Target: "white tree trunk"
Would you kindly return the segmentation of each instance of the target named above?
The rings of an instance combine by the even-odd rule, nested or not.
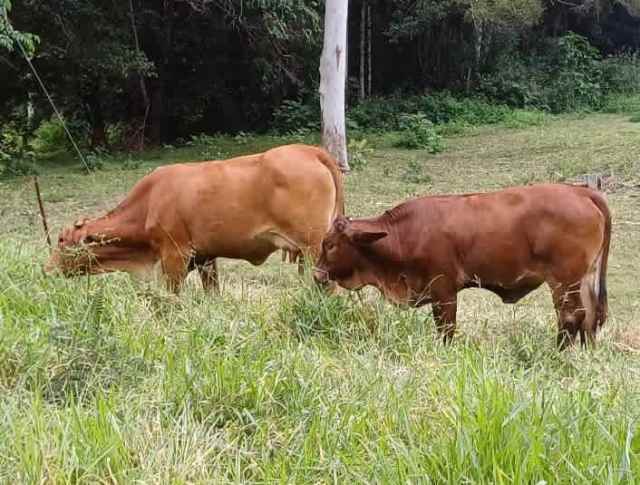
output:
[[[360,101],[364,100],[366,95],[365,86],[365,74],[366,52],[365,50],[366,46],[365,42],[366,30],[366,0],[362,0],[361,9],[360,32],[360,86],[359,95]]]
[[[320,64],[320,73],[321,77],[319,91],[322,116],[322,144],[326,150],[334,156],[343,172],[349,172],[346,145],[345,110],[345,94],[347,47],[347,26],[348,0],[326,0],[325,7],[324,40]]]
[[[368,96],[371,97],[372,93],[372,31],[371,6],[369,3],[367,6],[367,29],[368,33],[367,37],[368,45]]]

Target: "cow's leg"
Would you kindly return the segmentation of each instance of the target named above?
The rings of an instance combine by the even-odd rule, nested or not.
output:
[[[173,245],[172,245],[161,251],[161,262],[162,270],[166,278],[167,286],[169,290],[175,293],[179,292],[181,285],[185,279],[188,272],[188,259],[186,256],[187,252],[180,251]]]
[[[584,316],[581,322],[579,331],[580,335],[581,343],[583,347],[588,345],[594,348],[597,325],[597,297],[594,288],[594,279],[596,276],[595,272],[587,274],[581,281],[580,290],[581,307],[584,309]]]
[[[582,324],[585,318],[585,309],[582,303],[580,287],[580,283],[572,284],[552,283],[551,285],[554,304],[558,320],[558,326],[557,345],[562,350],[573,344],[579,331],[581,332],[581,339],[584,339],[582,332]]]
[[[213,258],[206,261],[205,264],[198,266],[198,270],[202,283],[204,289],[208,291],[213,290],[214,293],[220,294],[218,273],[217,266],[217,262],[215,258]]]
[[[457,295],[455,291],[448,291],[436,292],[432,291],[431,296],[433,300],[432,309],[434,318],[438,332],[442,335],[444,343],[450,343],[455,333],[456,327],[457,301]]]

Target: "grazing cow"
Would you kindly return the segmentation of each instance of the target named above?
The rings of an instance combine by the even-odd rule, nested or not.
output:
[[[303,145],[286,145],[262,153],[220,161],[177,164],[160,167],[140,180],[117,207],[102,217],[82,220],[61,232],[56,249],[46,266],[46,271],[61,270],[64,275],[124,271],[133,273],[150,270],[158,261],[172,291],[177,291],[189,270],[198,269],[204,286],[218,289],[216,258],[221,257],[246,260],[255,265],[263,263],[273,251],[281,248],[293,261],[307,252],[314,258],[319,254],[321,241],[335,217],[343,212],[343,183],[336,161],[321,148]]]
[[[515,303],[545,282],[550,286],[558,318],[558,345],[562,348],[573,342],[579,332],[583,344],[594,341],[596,331],[605,322],[607,314],[606,274],[611,230],[611,216],[603,196],[587,187],[558,184],[542,184],[506,189],[498,192],[445,196],[430,196],[409,200],[377,217],[362,219],[337,218],[322,244],[322,251],[314,273],[315,280],[320,284],[335,281],[344,288],[354,290],[370,285],[376,287],[392,302],[418,307],[431,302],[436,323],[446,342],[454,336],[456,322],[457,294],[462,289],[473,287],[485,288],[500,296],[505,303]]]

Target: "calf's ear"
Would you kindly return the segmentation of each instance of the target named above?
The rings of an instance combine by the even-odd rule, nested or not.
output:
[[[359,245],[368,245],[383,238],[387,236],[388,232],[372,232],[358,231],[354,231],[351,237],[354,242]]]

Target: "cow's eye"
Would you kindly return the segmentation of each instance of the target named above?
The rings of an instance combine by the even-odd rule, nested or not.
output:
[[[82,243],[89,244],[96,242],[96,238],[95,237],[91,235],[86,235]]]
[[[325,248],[327,251],[331,251],[335,246],[334,244],[330,242],[326,242],[325,244]]]

